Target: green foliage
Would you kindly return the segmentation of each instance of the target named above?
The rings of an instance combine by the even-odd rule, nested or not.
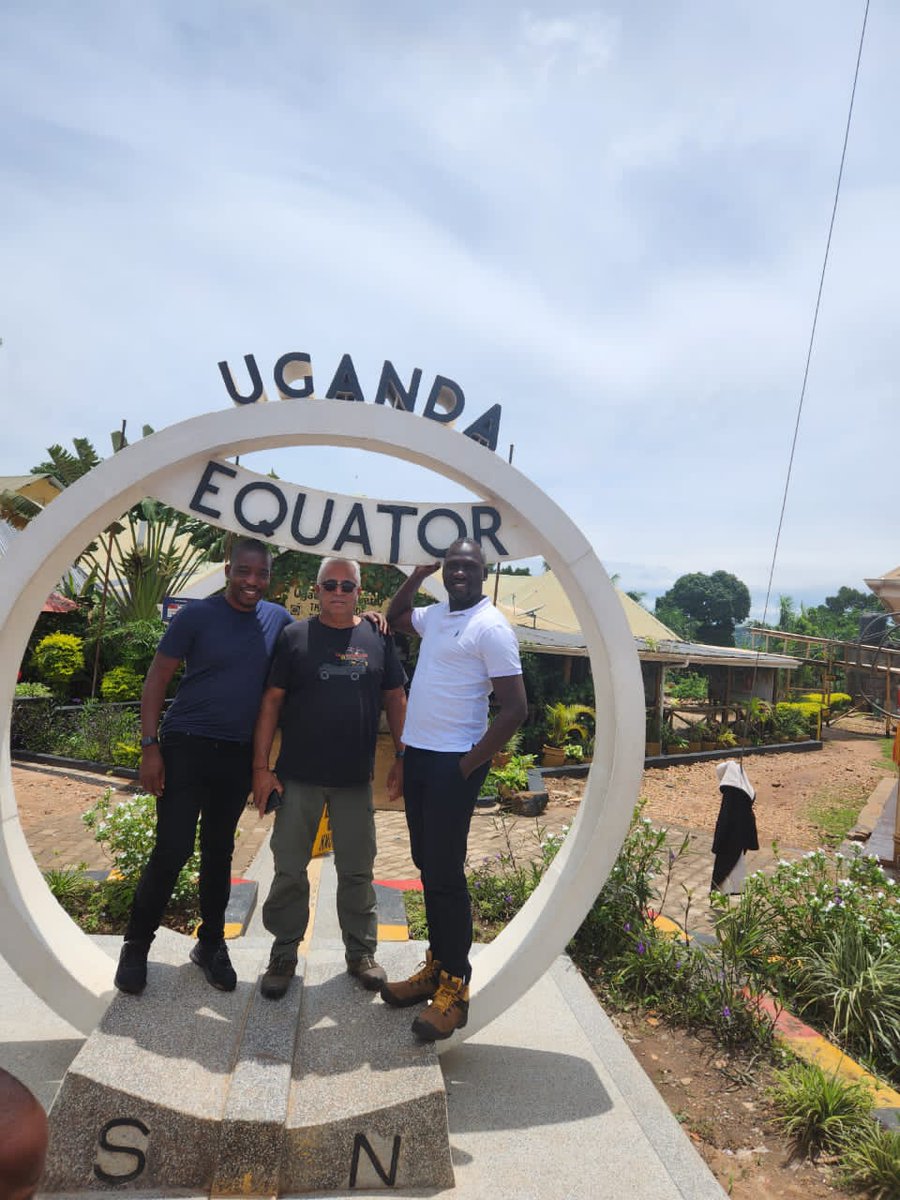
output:
[[[104,700],[111,702],[122,702],[139,699],[141,694],[143,683],[142,676],[126,665],[122,665],[113,668],[104,675],[101,684],[101,694]]]
[[[131,750],[125,753],[126,762],[121,761],[122,753],[116,749],[121,743],[133,748],[139,741],[140,720],[138,710],[96,701],[86,701],[82,706],[55,710],[50,751],[66,756],[113,765],[132,766],[129,757],[134,755]]]
[[[900,1194],[900,1129],[888,1130],[871,1120],[859,1126],[843,1143],[841,1149],[841,1172],[846,1183],[866,1190],[873,1200],[895,1200]]]
[[[146,794],[137,795],[114,805],[111,792],[108,788],[103,796],[81,817],[84,823],[107,854],[121,885],[123,902],[127,911],[138,882],[154,846],[156,822],[156,797]],[[194,900],[200,865],[199,831],[193,853],[179,875],[172,893],[172,903],[182,906]]]
[[[750,595],[747,586],[732,574],[720,570],[709,575],[694,573],[681,576],[666,593],[656,601],[656,614],[667,624],[664,614],[678,609],[696,624],[695,637],[702,642],[717,645],[734,645],[734,626],[746,618],[750,610]]]
[[[701,674],[684,669],[667,672],[666,679],[666,692],[676,699],[701,701],[707,699],[708,691],[708,678]]]
[[[867,1122],[872,1106],[872,1095],[862,1083],[846,1083],[834,1074],[828,1074],[815,1064],[796,1062],[776,1074],[771,1096],[779,1114],[776,1120],[802,1153],[814,1156],[823,1150],[838,1151]]]
[[[63,633],[55,633],[44,637],[36,646],[33,653],[33,666],[36,673],[49,684],[56,694],[64,694],[73,677],[84,669],[83,640],[77,636]]]
[[[808,816],[817,827],[818,835],[823,845],[834,848],[840,845],[854,826],[861,810],[863,803],[862,794],[855,803],[824,792],[808,807]]]
[[[564,747],[574,736],[585,742],[591,735],[595,718],[594,708],[583,704],[569,704],[559,701],[545,706],[545,723],[547,744],[556,747]]]
[[[501,816],[499,820],[506,848],[492,857],[486,858],[467,875],[477,939],[485,941],[491,940],[516,914],[537,886],[562,844],[566,833],[545,835],[539,827],[535,830],[540,855],[535,859],[523,860],[513,850],[510,835],[511,825],[507,817]]]
[[[808,607],[801,605],[799,612],[790,596],[781,596],[778,629],[807,636],[852,641],[858,640],[861,615],[872,609],[875,602],[871,594],[843,585],[834,596],[827,597],[822,605]]]
[[[53,703],[49,695],[25,695],[14,701],[11,724],[11,744],[14,749],[41,753],[50,751],[54,740]],[[43,684],[20,685],[41,688],[48,692]]]
[[[491,767],[481,791],[484,795],[496,794],[506,798],[528,790],[528,770],[534,766],[535,756],[530,754],[513,754],[503,767]]]
[[[158,617],[158,608],[166,594],[177,594],[201,564],[212,556],[207,546],[209,527],[156,501],[147,499],[139,503],[125,515],[123,524],[117,522],[109,527],[99,545],[93,544],[81,556],[87,566],[95,569],[98,577],[102,577],[109,554],[116,586],[110,588],[107,603],[117,622],[152,621]],[[119,540],[126,528],[129,535],[127,539]]]
[[[852,698],[848,693],[834,692],[828,696],[829,707],[834,710],[841,710],[849,707],[852,702]],[[826,695],[821,692],[810,692],[800,695],[800,701],[815,705],[820,709],[826,706]]]
[[[887,877],[876,858],[858,854],[849,860],[839,853],[829,860],[824,851],[814,851],[795,863],[780,862],[771,874],[754,873],[748,877],[738,905],[720,909],[715,930],[720,939],[731,938],[737,925],[753,931],[755,950],[743,963],[747,980],[755,990],[774,992],[784,1004],[829,1030],[849,1054],[868,1062],[895,1086],[900,1080],[896,1048],[900,1034],[900,887]],[[878,1020],[871,1019],[876,997]]]
[[[30,473],[34,475],[48,474],[53,476],[66,488],[99,464],[101,460],[91,442],[85,438],[73,438],[74,454],[57,443],[47,449],[48,459],[32,467]]]
[[[118,666],[128,667],[142,678],[146,675],[160,640],[165,630],[165,625],[157,615],[147,619],[121,622],[113,611],[108,616],[101,635],[101,662],[105,670]],[[96,633],[92,631],[86,640],[91,655],[96,645]]]
[[[895,1061],[900,1042],[900,946],[885,937],[873,941],[854,916],[845,915],[842,920],[827,930],[818,944],[811,947],[807,955],[789,968],[797,1011],[818,1027],[826,1027],[840,1044],[853,1047],[856,1053],[872,1063]]]
[[[408,927],[409,939],[423,941],[428,941],[428,930],[425,912],[424,897],[422,891],[404,891],[403,898]]]
[[[44,684],[37,682],[22,682],[16,684],[15,693],[15,698],[31,698],[36,699],[53,697],[52,690]]]
[[[659,597],[655,602],[654,612],[659,621],[670,629],[681,639],[688,642],[695,641],[699,622],[691,617],[680,608],[663,597]],[[654,645],[648,645],[649,649],[653,650],[658,648]],[[652,638],[644,641],[653,642]]]

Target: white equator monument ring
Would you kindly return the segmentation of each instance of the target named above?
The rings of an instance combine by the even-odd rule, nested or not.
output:
[[[12,782],[9,731],[16,670],[45,597],[88,541],[135,502],[147,495],[165,497],[167,484],[195,466],[198,479],[207,459],[287,446],[325,445],[360,448],[418,464],[512,508],[561,581],[575,609],[589,649],[598,715],[595,756],[580,810],[562,849],[536,891],[506,931],[479,955],[467,1034],[475,1033],[521,996],[546,970],[580,924],[608,874],[624,838],[638,792],[643,760],[644,699],[637,656],[621,604],[589,543],[560,508],[514,468],[477,443],[435,423],[387,407],[330,401],[305,400],[248,406],[207,414],[165,429],[107,459],[47,508],[12,546],[4,562],[5,590],[0,602],[0,711],[4,715],[0,764],[0,952],[27,985],[61,1016],[86,1033],[94,1028],[112,993],[113,962],[82,933],[53,899],[31,855],[20,826]]]

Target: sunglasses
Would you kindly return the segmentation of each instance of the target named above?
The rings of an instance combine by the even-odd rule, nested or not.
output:
[[[347,580],[340,581],[333,579],[326,579],[320,584],[321,588],[329,592],[334,592],[339,589],[344,593],[348,594],[356,590],[357,586],[354,582]]]

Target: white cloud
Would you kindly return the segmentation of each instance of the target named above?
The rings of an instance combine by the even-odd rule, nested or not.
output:
[[[839,3],[638,6],[462,5],[452,11],[227,3],[211,8],[160,1],[126,9],[100,1],[88,6],[9,4],[0,63],[0,100],[12,115],[0,131],[0,202],[7,217],[0,240],[0,397],[7,415],[0,472],[25,470],[50,442],[88,433],[101,449],[122,418],[159,427],[226,402],[215,363],[254,351],[266,369],[289,348],[311,353],[321,390],[346,350],[372,392],[383,360],[458,380],[474,417],[497,400],[505,405],[501,450],[514,441],[517,463],[582,523],[600,551],[662,589],[684,570],[732,569],[758,592],[768,575],[851,81],[860,14]],[[896,220],[900,180],[891,117],[897,105],[898,14],[873,11],[774,587],[832,589],[896,565],[897,305],[900,264]],[[378,495],[385,472],[363,455],[283,459],[308,475],[345,473],[359,490]],[[425,496],[415,471],[389,474]],[[427,494],[451,494],[439,479]]]

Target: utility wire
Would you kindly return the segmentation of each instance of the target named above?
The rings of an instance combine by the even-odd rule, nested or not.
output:
[[[826,272],[834,228],[844,169],[869,11],[870,0],[866,0],[846,123],[832,210],[819,281],[804,370],[776,534],[767,586],[762,623],[766,623],[774,575],[782,531],[810,368]],[[751,697],[755,687],[761,651],[758,647],[751,690]]]
[[[822,304],[822,292],[834,230],[834,222],[838,212],[838,201],[841,191],[841,181],[844,177],[844,165],[847,155],[847,144],[850,139],[850,123],[853,118],[853,102],[856,98],[859,75],[859,65],[863,58],[863,43],[865,39],[865,26],[869,19],[869,0],[865,0],[865,11],[863,15],[863,27],[860,31],[856,70],[853,74],[853,87],[850,93],[850,107],[847,111],[847,123],[844,133],[844,145],[841,150],[841,162],[838,171],[838,180],[834,189],[834,203],[832,207],[832,218],[828,225],[828,234],[816,296],[816,305],[810,332],[799,402],[797,406],[797,419],[794,423],[790,457],[788,457],[784,496],[781,497],[781,509],[778,520],[778,530],[775,534],[775,545],[772,555],[772,565],[769,570],[769,578],[762,618],[764,625],[769,609],[769,600],[772,595],[772,581],[775,574],[775,567],[787,505],[787,494],[790,489],[794,453],[797,449],[797,438],[800,431],[800,420],[802,416],[813,346],[816,340],[816,327],[818,323],[818,312]]]

